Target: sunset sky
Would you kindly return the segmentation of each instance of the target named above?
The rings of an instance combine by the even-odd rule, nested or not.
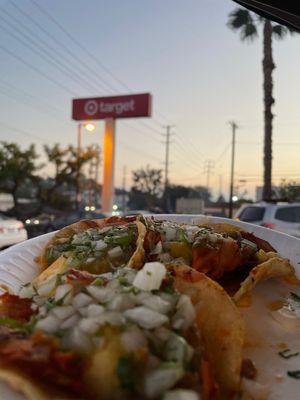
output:
[[[227,196],[229,181],[231,132],[228,120],[234,120],[238,123],[236,157],[236,181],[240,186],[240,191],[246,190],[253,196],[255,186],[262,183],[263,118],[262,99],[262,36],[252,43],[241,43],[237,34],[229,30],[226,25],[228,15],[236,5],[231,0],[110,0],[0,0],[0,59],[1,65],[0,88],[0,140],[19,142],[24,147],[35,141],[41,154],[43,143],[76,144],[76,122],[71,120],[71,98],[146,92],[153,93],[153,118],[117,121],[116,185],[121,186],[123,166],[127,166],[127,186],[130,186],[131,170],[148,165],[157,168],[163,168],[165,149],[163,142],[166,123],[174,125],[170,156],[170,183],[189,185],[205,185],[207,179],[203,173],[205,160],[214,160],[215,166],[210,182],[215,195],[221,190]],[[276,67],[274,74],[275,115],[274,126],[274,184],[284,179],[300,179],[299,157],[300,145],[300,50],[300,34],[279,42],[274,41],[274,56]],[[103,124],[100,120],[95,134],[84,133],[83,144],[98,143],[102,146]],[[43,173],[51,175],[51,169],[47,168]]]

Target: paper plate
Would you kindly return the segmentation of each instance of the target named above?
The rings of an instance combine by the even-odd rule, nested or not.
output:
[[[289,330],[282,326],[273,318],[267,304],[287,293],[291,289],[286,285],[272,280],[258,285],[254,292],[252,308],[241,309],[246,319],[248,335],[245,352],[255,363],[259,372],[257,380],[261,386],[263,396],[269,390],[268,400],[296,400],[299,396],[300,381],[287,376],[287,370],[300,370],[300,356],[286,360],[279,357],[280,345],[285,342],[293,351],[300,351],[300,336],[297,332]],[[41,252],[44,246],[54,234],[53,232],[26,241],[1,252],[0,257],[0,285],[4,285],[12,291],[17,293],[19,286],[32,280],[39,272],[38,265],[34,260]],[[284,257],[289,259],[295,268],[297,276],[300,277],[300,240],[285,234],[255,225],[221,218],[195,215],[155,215],[155,219],[165,219],[190,223],[214,223],[227,222],[237,225],[261,238],[266,240]],[[0,395],[1,399],[15,400],[21,398],[10,390],[0,381],[0,394],[5,392],[5,398]]]

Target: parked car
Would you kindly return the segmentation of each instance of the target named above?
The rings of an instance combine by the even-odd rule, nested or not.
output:
[[[0,213],[0,248],[2,249],[23,241],[27,239],[27,232],[22,222],[16,219],[8,217]]]
[[[90,211],[92,210],[85,210],[75,211],[70,213],[66,213],[60,216],[56,216],[52,214],[42,214],[37,216],[33,218],[28,218],[25,222],[29,237],[34,237],[46,233],[61,229],[66,226],[78,221],[82,219],[93,219],[104,218],[105,215],[95,210]]]
[[[300,203],[273,203],[262,202],[255,204],[245,204],[236,212],[235,218],[242,221],[260,225],[268,228],[275,229],[293,236],[300,237]]]

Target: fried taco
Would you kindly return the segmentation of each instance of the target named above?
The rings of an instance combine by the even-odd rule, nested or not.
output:
[[[265,262],[267,258],[274,257],[274,262],[269,265],[276,265],[275,259],[286,265],[288,263],[290,275],[294,273],[293,267],[289,264],[287,260],[283,260],[273,247],[266,241],[234,225],[226,223],[199,225],[184,224],[172,221],[158,220],[142,217],[141,220],[144,224],[147,230],[144,241],[144,247],[147,261],[161,261],[167,263],[182,262],[205,274],[214,280],[218,281],[232,295],[239,290],[240,284],[245,281],[251,272],[255,273],[256,269],[261,263]],[[274,268],[274,275],[270,270],[269,277],[276,276]]]
[[[137,221],[135,217],[126,218],[114,217],[96,220],[83,220],[66,227],[55,233],[52,239],[46,245],[41,255],[37,260],[44,270],[58,260],[55,268],[60,268],[60,262],[67,258],[67,265],[71,268],[76,268],[86,270],[93,273],[109,272],[112,268],[127,264],[131,267],[139,268],[144,262],[143,238],[146,232],[144,225]]]
[[[160,399],[179,398],[212,400],[232,399],[240,390],[244,328],[242,316],[230,298],[220,286],[204,274],[184,265],[165,265],[159,262],[148,262],[139,270],[126,267],[118,268],[113,272],[97,274],[71,269],[57,275],[56,283],[50,295],[43,290],[35,289],[29,290],[29,284],[22,288],[18,296],[6,293],[0,299],[0,378],[31,399],[66,398],[95,399]]]

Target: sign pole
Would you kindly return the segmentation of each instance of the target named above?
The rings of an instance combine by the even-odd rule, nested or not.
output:
[[[114,194],[114,170],[115,148],[115,120],[112,118],[106,118],[105,121],[105,128],[103,149],[104,157],[103,179],[102,196],[102,212],[112,212],[112,205]]]

